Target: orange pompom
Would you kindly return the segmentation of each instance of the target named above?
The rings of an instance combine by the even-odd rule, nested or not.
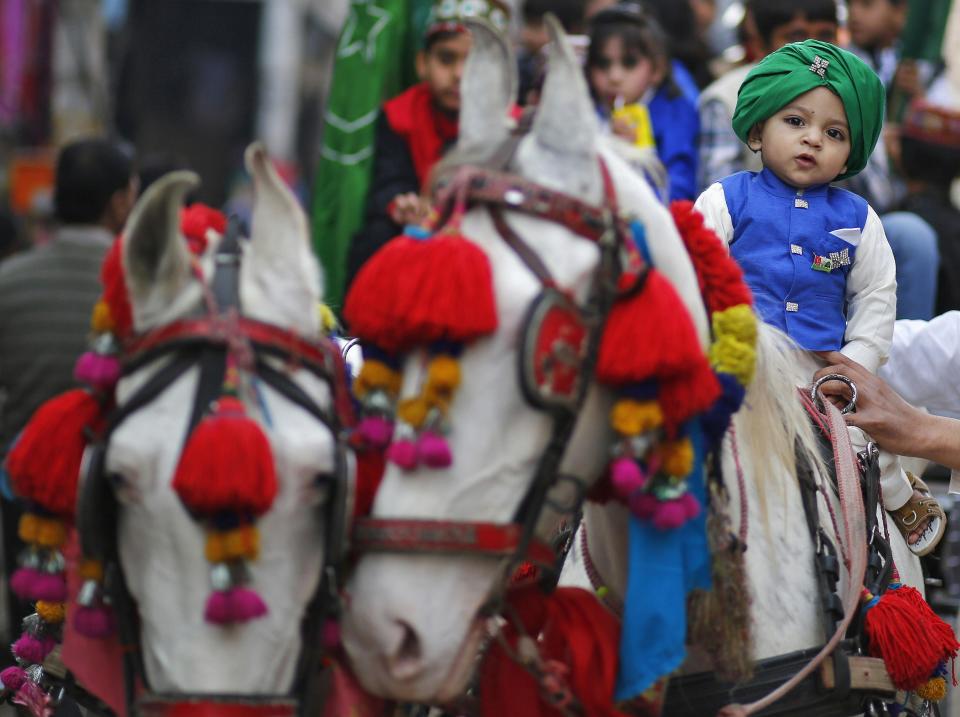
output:
[[[81,460],[90,434],[99,431],[103,423],[103,414],[100,403],[87,391],[76,389],[60,395],[43,404],[33,415],[6,459],[6,467],[15,493],[22,498],[35,503],[53,514],[69,517],[74,513]]]
[[[57,624],[62,623],[65,617],[65,604],[61,602],[36,601],[35,605],[35,609],[40,618],[45,622],[49,624]]]
[[[37,543],[38,538],[41,518],[35,514],[29,513],[25,513],[19,518],[18,529],[18,536],[22,542],[29,544]]]
[[[91,580],[102,583],[104,571],[102,561],[95,559],[85,558],[80,563],[78,569],[78,573],[83,580]]]
[[[66,528],[62,522],[58,520],[49,518],[42,518],[39,522],[39,527],[36,541],[41,547],[48,548],[59,548],[66,540]]]
[[[115,327],[115,323],[113,319],[109,305],[102,299],[95,304],[91,319],[91,329],[96,333],[103,333],[112,332]]]
[[[261,515],[270,508],[277,492],[277,482],[273,457],[268,439],[258,424],[246,415],[243,404],[236,398],[222,396],[217,403],[217,411],[201,420],[185,446],[173,479],[173,487],[189,511],[206,517],[221,512],[237,512],[243,514]]]

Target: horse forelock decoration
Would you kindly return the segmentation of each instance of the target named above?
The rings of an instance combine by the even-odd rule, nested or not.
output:
[[[711,359],[717,367],[725,332],[757,345],[755,381],[721,453],[732,522],[749,541],[739,591],[746,632],[734,636],[742,664],[823,644],[827,638],[813,561],[814,549],[796,481],[798,465],[821,477],[826,474],[815,432],[795,393],[815,368],[787,338],[768,326],[754,326],[739,297],[715,307],[717,295],[703,296],[703,257],[695,270],[674,222],[652,193],[600,140],[581,70],[556,22],[551,22],[551,56],[541,104],[528,134],[511,134],[504,121],[515,87],[509,46],[480,23],[472,24],[474,44],[465,73],[458,152],[440,168],[439,217],[433,239],[412,230],[386,247],[347,297],[347,318],[365,344],[366,363],[358,381],[370,445],[386,445],[389,460],[368,519],[359,521],[354,546],[361,555],[347,589],[344,647],[362,685],[377,694],[412,702],[455,702],[478,670],[477,652],[493,633],[489,654],[509,657],[531,681],[516,681],[488,659],[476,681],[484,714],[500,714],[531,690],[549,698],[549,713],[614,715],[614,678],[618,700],[655,687],[664,698],[660,677],[681,667],[684,656],[684,600],[690,588],[710,586],[709,558],[692,567],[684,564],[707,551],[703,523],[690,530],[692,553],[676,543],[670,553],[641,556],[678,566],[629,589],[630,563],[637,563],[635,531],[622,504],[589,504],[561,585],[585,586],[606,595],[607,606],[669,603],[670,621],[649,609],[623,639],[619,669],[605,648],[611,614],[570,598],[555,609],[527,599],[529,583],[507,584],[520,558],[528,558],[549,573],[551,552],[543,548],[560,519],[571,511],[609,464],[614,484],[648,483],[630,512],[652,522],[664,536],[692,519],[705,496],[676,479],[700,459],[708,422],[685,423],[712,405],[719,389],[692,368],[707,349],[712,334]],[[662,359],[652,377],[660,395],[636,373],[611,371],[605,344],[623,306],[647,308],[629,315],[639,331],[621,343],[637,361]],[[849,539],[863,523],[863,511],[841,515],[820,496],[818,524],[840,550],[860,551]],[[543,633],[561,662],[544,660],[530,638],[551,621],[572,623],[582,621],[569,644]],[[852,617],[864,567],[858,551],[839,569],[846,620]],[[904,584],[923,586],[918,563],[897,531],[891,531],[892,554]],[[753,346],[731,365],[721,391],[740,397],[753,372]],[[651,287],[652,268],[672,286],[676,303],[630,303]],[[631,254],[632,241],[619,244],[617,261],[610,260],[610,236],[624,236],[618,222],[630,224],[643,256]],[[744,673],[697,658],[704,653],[694,646],[685,669]],[[641,462],[650,476],[617,470],[618,458],[632,464],[658,440],[660,448]],[[699,222],[684,208],[674,209],[687,239]],[[519,688],[501,701],[483,691],[490,684]],[[707,701],[716,709],[730,701],[727,685]],[[597,336],[597,305],[606,322],[606,334]],[[613,277],[614,297],[596,288]],[[659,470],[671,476],[664,484],[650,478]],[[647,645],[652,664],[636,657]],[[648,546],[661,540],[645,528]]]
[[[61,447],[76,463],[58,476],[30,467],[52,427],[35,416],[8,462],[13,484],[40,522],[53,520],[64,527],[60,542],[34,545],[41,572],[61,551],[67,558],[69,593],[39,597],[28,583],[27,597],[41,600],[32,628],[41,641],[63,631],[62,659],[82,685],[121,714],[143,696],[254,696],[293,703],[320,649],[319,623],[337,614],[336,584],[351,477],[340,429],[352,421],[342,361],[337,346],[322,336],[318,309],[321,283],[302,210],[278,177],[261,145],[252,145],[245,156],[256,190],[250,239],[241,238],[239,226],[202,209],[181,214],[183,198],[199,181],[191,172],[177,172],[160,179],[137,204],[105,272],[105,297],[94,316],[94,330],[117,335],[123,376],[111,371],[104,343],[93,343],[103,355],[85,358],[77,370],[95,386],[71,396],[89,415],[77,419],[54,400],[47,410],[54,423],[74,433]],[[23,672],[4,674],[4,683],[29,700],[46,681],[39,667],[45,652],[18,655]],[[61,624],[44,607],[50,599],[68,602]],[[87,443],[82,481],[75,484],[80,453]],[[306,619],[312,628],[305,645],[301,639]]]

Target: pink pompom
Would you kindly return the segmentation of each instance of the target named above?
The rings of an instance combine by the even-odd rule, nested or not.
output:
[[[12,591],[20,598],[24,600],[31,600],[34,593],[34,584],[41,575],[40,571],[33,568],[18,568],[13,574],[10,579],[10,586]]]
[[[215,591],[210,594],[206,603],[204,616],[206,621],[214,624],[223,625],[228,624],[232,622],[232,614],[228,591]]]
[[[67,601],[67,587],[65,579],[62,573],[44,573],[40,572],[35,578],[32,585],[32,594],[27,598],[34,601],[61,602]]]
[[[56,646],[56,641],[52,638],[48,637],[38,638],[29,633],[25,632],[20,637],[12,646],[12,652],[18,658],[28,663],[35,664],[39,664],[43,662],[46,657]]]
[[[646,481],[646,477],[641,467],[633,457],[619,457],[613,461],[610,467],[610,479],[617,494],[623,499],[627,499],[638,490],[642,488]]]
[[[321,630],[321,644],[324,649],[329,650],[334,650],[340,645],[341,639],[341,631],[339,621],[332,619],[328,619],[324,621]]]
[[[701,507],[700,503],[694,495],[688,492],[682,495],[679,500],[683,507],[687,519],[692,519],[697,517],[701,511]]]
[[[389,443],[392,437],[394,429],[394,424],[383,416],[366,416],[360,420],[356,430],[366,446],[379,449],[386,447]]]
[[[263,616],[267,614],[268,610],[266,605],[258,593],[254,590],[247,588],[234,588],[230,593],[230,597],[232,618],[234,622],[246,622]]]
[[[21,668],[16,666],[12,666],[0,671],[0,682],[2,682],[4,689],[15,692],[23,685],[27,678],[26,672]]]
[[[660,530],[668,530],[677,528],[684,524],[687,520],[687,514],[685,506],[681,499],[660,502],[653,517],[653,525]]]
[[[121,364],[117,357],[89,351],[81,355],[74,366],[74,377],[78,382],[86,384],[102,390],[110,390],[115,386],[121,376]]]
[[[112,610],[104,605],[88,606],[77,606],[73,619],[73,626],[78,633],[86,637],[97,639],[108,637],[114,632],[115,628],[114,616]]]
[[[420,458],[425,465],[431,468],[444,468],[449,467],[452,463],[452,454],[448,443],[442,435],[432,431],[425,431],[420,435],[417,446]]]
[[[630,497],[628,502],[630,511],[637,517],[641,519],[648,519],[654,516],[658,508],[659,501],[652,494],[642,493],[635,493]]]
[[[412,470],[417,467],[419,460],[417,446],[413,441],[404,439],[392,442],[387,450],[387,459],[404,470]]]

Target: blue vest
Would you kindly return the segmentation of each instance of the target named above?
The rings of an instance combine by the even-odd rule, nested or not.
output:
[[[740,172],[721,180],[734,231],[730,247],[732,256],[737,260],[754,295],[756,308],[764,321],[779,328],[807,350],[837,350],[841,348],[846,327],[846,283],[866,220],[868,205],[864,199],[848,191],[826,185],[799,190],[784,183],[769,169],[758,172]]]

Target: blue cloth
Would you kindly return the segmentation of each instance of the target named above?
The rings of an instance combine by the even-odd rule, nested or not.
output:
[[[826,184],[799,190],[783,182],[768,168],[758,173],[741,172],[721,180],[734,231],[730,252],[743,269],[745,279],[754,295],[755,305],[763,320],[785,332],[806,350],[840,350],[846,327],[846,282],[867,217],[868,203],[856,194]],[[833,267],[828,271],[813,267]]]
[[[937,233],[922,217],[910,212],[891,212],[880,217],[887,238],[896,261],[897,299],[897,319],[913,319],[928,320],[934,317],[940,259]]]
[[[653,527],[652,523],[631,516],[629,520],[629,569],[621,632],[619,673],[615,693],[615,700],[626,700],[642,693],[658,679],[679,667],[685,656],[687,594],[695,588],[708,589],[711,585],[711,562],[706,536],[706,516],[703,510],[699,516],[674,530],[661,531]],[[687,480],[689,489],[702,505],[706,505],[706,493],[703,472],[703,438],[697,421],[692,421],[686,426],[694,448],[694,468]]]
[[[697,105],[698,92],[689,72],[674,60],[673,67],[673,77],[676,88],[670,87],[668,83],[659,87],[648,106],[658,156],[666,168],[669,178],[669,201],[680,199],[694,200],[697,196],[697,141],[700,129]]]

